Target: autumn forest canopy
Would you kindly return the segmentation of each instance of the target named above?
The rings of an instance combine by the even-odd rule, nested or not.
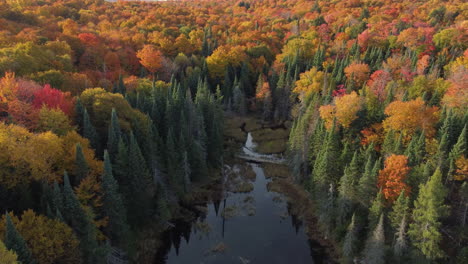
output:
[[[288,129],[287,150],[281,153],[287,160],[290,175],[296,185],[307,191],[316,222],[317,232],[327,240],[339,263],[468,263],[468,136],[468,3],[461,0],[410,1],[406,0],[243,0],[163,1],[159,2],[86,0],[0,0],[0,262],[8,264],[104,263],[113,250],[124,252],[130,263],[152,263],[158,243],[148,244],[149,236],[159,237],[181,213],[203,184],[218,180],[226,162],[233,158],[226,146],[232,139],[225,126],[231,118],[253,117],[263,124]]]

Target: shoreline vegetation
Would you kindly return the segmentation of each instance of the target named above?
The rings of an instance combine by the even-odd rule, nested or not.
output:
[[[226,183],[227,189],[221,190],[223,184],[218,176],[211,177],[207,183],[201,184],[194,188],[190,194],[182,200],[183,208],[192,208],[189,210],[184,209],[180,212],[175,219],[187,222],[191,222],[195,221],[194,212],[202,213],[207,209],[197,206],[206,204],[214,199],[217,200],[221,199],[222,192],[250,192],[253,188],[251,181],[255,179],[255,175],[246,161],[235,157],[234,153],[239,151],[247,139],[247,134],[250,132],[257,136],[262,136],[263,141],[257,142],[254,135],[254,142],[258,144],[256,151],[262,154],[283,154],[286,150],[285,148],[279,151],[261,147],[263,143],[266,145],[273,140],[282,140],[285,146],[288,140],[289,130],[288,126],[284,123],[278,124],[265,123],[255,115],[243,116],[239,116],[231,114],[225,114],[225,155],[226,159],[225,164],[241,164],[239,173],[240,177],[235,177],[225,176],[230,183]],[[265,172],[265,177],[273,180],[266,185],[268,190],[284,195],[291,209],[291,214],[298,218],[303,223],[307,236],[314,241],[318,241],[327,254],[335,263],[339,262],[338,248],[333,243],[331,239],[325,237],[319,229],[317,225],[317,217],[314,213],[314,206],[310,195],[305,191],[303,187],[294,182],[294,179],[288,166],[268,163],[262,163],[261,165]],[[228,219],[238,215],[241,208],[233,207],[228,207],[222,214]],[[213,249],[215,253],[219,247],[225,249],[225,244],[218,244]],[[217,171],[212,175],[221,175],[221,171]],[[195,223],[196,227],[202,225],[201,223]],[[209,227],[204,227],[203,230],[209,230]],[[211,254],[214,252],[207,252]]]
[[[265,227],[257,235],[273,254],[267,256],[241,243],[213,244],[208,239],[192,245],[194,251],[180,257],[219,258],[241,250],[239,262],[248,263],[244,255],[268,258],[288,256],[275,250],[278,231],[290,232],[289,219],[297,234],[288,233],[286,250],[307,263],[309,257],[330,257],[341,263],[468,263],[468,2],[461,0],[412,1],[408,0],[237,0],[122,1],[88,0],[0,0],[0,213],[0,258],[11,264],[151,263],[178,253],[181,239],[190,240],[187,228],[194,226],[204,235],[213,227],[197,220],[204,214],[230,217],[232,226],[240,225]],[[297,218],[284,212],[263,215],[273,207],[283,210],[286,205],[282,192],[289,199],[292,212],[298,214],[307,229],[305,234]],[[262,207],[255,208],[253,199],[268,191],[266,181],[273,197],[262,197]],[[217,212],[226,194],[245,205],[222,204],[223,212]],[[313,252],[323,245],[329,253]],[[311,238],[308,244],[301,242],[307,234]],[[264,220],[276,216],[279,222]]]

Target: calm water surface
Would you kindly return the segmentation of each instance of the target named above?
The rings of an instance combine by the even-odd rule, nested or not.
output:
[[[208,202],[206,214],[199,216],[196,223],[177,223],[175,227],[167,233],[168,246],[166,250],[167,253],[160,262],[171,264],[227,264],[236,263],[245,264],[250,263],[283,264],[324,263],[325,257],[323,248],[317,243],[309,240],[296,216],[290,215],[287,202],[283,195],[268,190],[267,185],[270,180],[265,177],[264,171],[260,164],[249,163],[255,173],[256,177],[253,183],[254,189],[248,193],[226,193],[224,201]],[[254,145],[250,136],[244,147],[252,151]],[[236,171],[236,166],[232,166],[232,170]],[[229,216],[227,212],[232,212]]]

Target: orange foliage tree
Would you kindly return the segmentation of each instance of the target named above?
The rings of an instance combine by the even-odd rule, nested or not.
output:
[[[352,63],[344,69],[345,74],[348,79],[353,80],[355,84],[359,87],[368,79],[370,71],[370,69],[368,65],[364,63]]]
[[[385,161],[385,168],[379,171],[378,182],[378,187],[381,189],[384,196],[388,202],[393,203],[404,189],[406,195],[408,195],[410,190],[408,185],[405,182],[406,177],[410,170],[410,167],[408,167],[408,160],[406,156],[402,155],[390,155]]]
[[[432,137],[435,133],[435,125],[438,120],[439,108],[435,106],[431,107],[426,105],[424,101],[420,98],[415,98],[417,99],[405,102],[399,101],[395,101],[389,104],[385,109],[385,113],[388,117],[383,122],[383,126],[386,131],[394,130],[402,133],[406,136],[410,136],[418,130],[425,131],[426,136]]]
[[[142,49],[137,52],[136,56],[140,59],[140,63],[154,76],[155,72],[156,72],[162,68],[163,64],[163,56],[162,52],[157,49],[152,45],[145,45]]]

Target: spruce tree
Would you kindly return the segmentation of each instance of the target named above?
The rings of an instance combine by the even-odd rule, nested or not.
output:
[[[25,263],[32,264],[36,263],[33,258],[31,251],[27,245],[24,239],[21,235],[17,230],[9,214],[6,212],[6,220],[5,235],[4,242],[7,249],[14,251],[18,255],[18,259],[21,263]]]
[[[396,234],[396,240],[393,247],[393,253],[396,259],[399,260],[405,255],[406,251],[408,248],[408,244],[406,234],[407,222],[407,218],[406,213],[401,220],[401,221],[398,226]]]
[[[85,108],[84,107],[81,101],[80,97],[77,97],[75,104],[76,124],[78,125],[79,129],[78,131],[81,133],[83,132],[83,116]]]
[[[395,132],[392,130],[391,130],[387,133],[382,146],[382,150],[385,154],[389,155],[389,154],[393,153],[393,152],[395,148]]]
[[[94,263],[101,257],[98,253],[101,248],[98,245],[96,238],[97,232],[94,224],[82,207],[73,190],[67,173],[65,171],[64,175],[63,198],[63,215],[68,225],[70,225],[77,235],[80,240],[80,246],[86,263]]]
[[[86,160],[80,143],[77,143],[76,146],[75,163],[74,184],[77,185],[87,176],[89,171],[89,167]]]
[[[409,197],[405,194],[403,190],[396,201],[395,202],[392,207],[392,210],[389,215],[390,223],[391,226],[393,230],[398,230],[398,228],[403,218],[407,216],[409,209]]]
[[[127,178],[129,174],[129,170],[128,163],[129,163],[128,156],[128,148],[123,139],[124,138],[120,138],[119,141],[118,146],[118,150],[116,158],[114,163],[113,170],[113,174],[115,178],[121,187],[123,189],[129,188],[128,187],[130,183],[129,179]],[[122,192],[123,195],[126,196],[126,192]],[[127,196],[131,198],[131,195]]]
[[[107,151],[105,149],[104,154],[104,173],[102,177],[103,201],[103,210],[106,216],[110,217],[109,218],[108,226],[106,227],[111,241],[115,241],[119,246],[126,241],[128,229],[126,217],[126,211],[120,194],[118,189],[118,185],[117,181],[113,178],[112,167],[111,162]]]
[[[448,211],[448,206],[443,204],[447,191],[442,182],[442,175],[440,169],[437,169],[426,184],[420,187],[419,195],[414,205],[413,216],[413,223],[411,223],[408,233],[413,245],[421,251],[426,258],[433,260],[441,258],[445,255],[439,245],[442,239],[442,235],[440,231],[441,225],[441,219],[447,215]]]
[[[455,163],[460,157],[465,155],[467,151],[466,135],[466,131],[467,127],[466,124],[463,129],[458,138],[457,142],[453,147],[449,155],[449,174],[448,176],[451,181],[452,179],[456,169]]]
[[[359,240],[357,227],[356,225],[355,214],[353,214],[351,221],[347,229],[347,231],[343,244],[343,250],[344,262],[347,263],[353,263],[353,260],[356,255],[356,252]]]
[[[370,230],[374,229],[376,225],[377,225],[379,220],[379,216],[383,213],[384,206],[383,201],[383,196],[382,191],[379,191],[379,192],[372,203],[371,207],[369,209],[369,213],[368,217],[369,227]]]
[[[356,150],[349,165],[344,169],[344,174],[340,180],[340,184],[338,189],[339,197],[338,201],[339,205],[339,215],[338,222],[343,223],[346,221],[349,214],[352,210],[353,205],[358,197],[357,187],[357,183],[359,179],[359,173],[358,155]]]
[[[380,168],[380,160],[375,161],[375,163],[372,162],[372,158],[368,158],[365,166],[365,170],[363,174],[359,180],[358,187],[359,200],[366,208],[370,206],[373,198],[374,198],[377,192],[377,180],[378,172]]]
[[[99,137],[95,128],[91,122],[89,115],[86,109],[84,109],[83,114],[83,136],[89,140],[92,147],[99,153],[100,147]]]
[[[127,201],[128,203],[129,219],[132,224],[140,224],[147,220],[148,212],[148,188],[152,183],[152,178],[146,166],[146,163],[141,152],[138,144],[131,131],[129,141],[128,164],[128,174],[130,193],[134,197]]]
[[[384,223],[384,217],[382,213],[379,218],[378,223],[373,231],[370,235],[366,242],[366,245],[364,251],[363,259],[363,263],[374,264],[385,264],[385,246]]]
[[[108,130],[107,149],[110,157],[112,161],[114,161],[116,154],[117,156],[118,148],[118,144],[121,136],[121,132],[118,117],[115,108],[112,109],[111,117],[111,121]]]

